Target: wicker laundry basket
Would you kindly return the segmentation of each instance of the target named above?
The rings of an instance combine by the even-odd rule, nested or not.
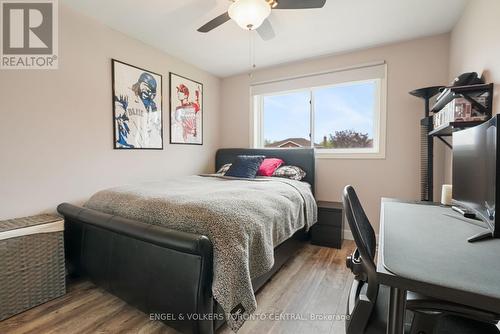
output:
[[[62,218],[51,215],[40,215],[29,217],[0,221],[0,321],[28,309],[65,294],[66,290],[65,283],[64,242],[63,232],[64,228],[64,222]]]

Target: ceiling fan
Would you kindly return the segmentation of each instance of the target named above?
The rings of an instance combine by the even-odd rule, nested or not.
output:
[[[268,18],[272,10],[277,9],[305,9],[322,8],[325,4],[327,0],[230,0],[232,3],[227,11],[204,25],[196,31],[206,33],[214,29],[232,19],[242,28],[246,30],[256,30],[262,39],[267,40],[271,39],[275,36],[274,31]]]

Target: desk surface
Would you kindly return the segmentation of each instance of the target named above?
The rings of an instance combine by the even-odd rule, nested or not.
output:
[[[462,216],[447,207],[431,205],[400,202],[383,198],[381,210],[381,222],[377,270],[379,280],[383,284],[424,294],[428,296],[447,300],[495,312],[500,314],[500,239],[488,240],[475,243],[468,243],[467,238],[484,230],[485,226],[480,222],[473,223],[464,221]]]

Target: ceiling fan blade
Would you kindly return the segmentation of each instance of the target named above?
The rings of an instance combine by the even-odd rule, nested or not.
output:
[[[276,8],[273,9],[306,9],[321,8],[325,5],[326,1],[327,0],[277,0],[278,4]]]
[[[273,39],[275,37],[275,33],[270,21],[268,20],[270,19],[266,19],[258,29],[256,29],[257,32],[261,38],[265,41]]]
[[[220,15],[214,19],[210,21],[198,29],[196,30],[199,32],[206,33],[216,28],[221,25],[230,20],[229,14],[226,11],[225,13]]]

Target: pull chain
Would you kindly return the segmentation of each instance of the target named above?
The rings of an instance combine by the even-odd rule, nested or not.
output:
[[[256,67],[255,60],[255,45],[254,32],[251,30],[249,30],[249,55],[250,69],[249,76],[251,77]]]

